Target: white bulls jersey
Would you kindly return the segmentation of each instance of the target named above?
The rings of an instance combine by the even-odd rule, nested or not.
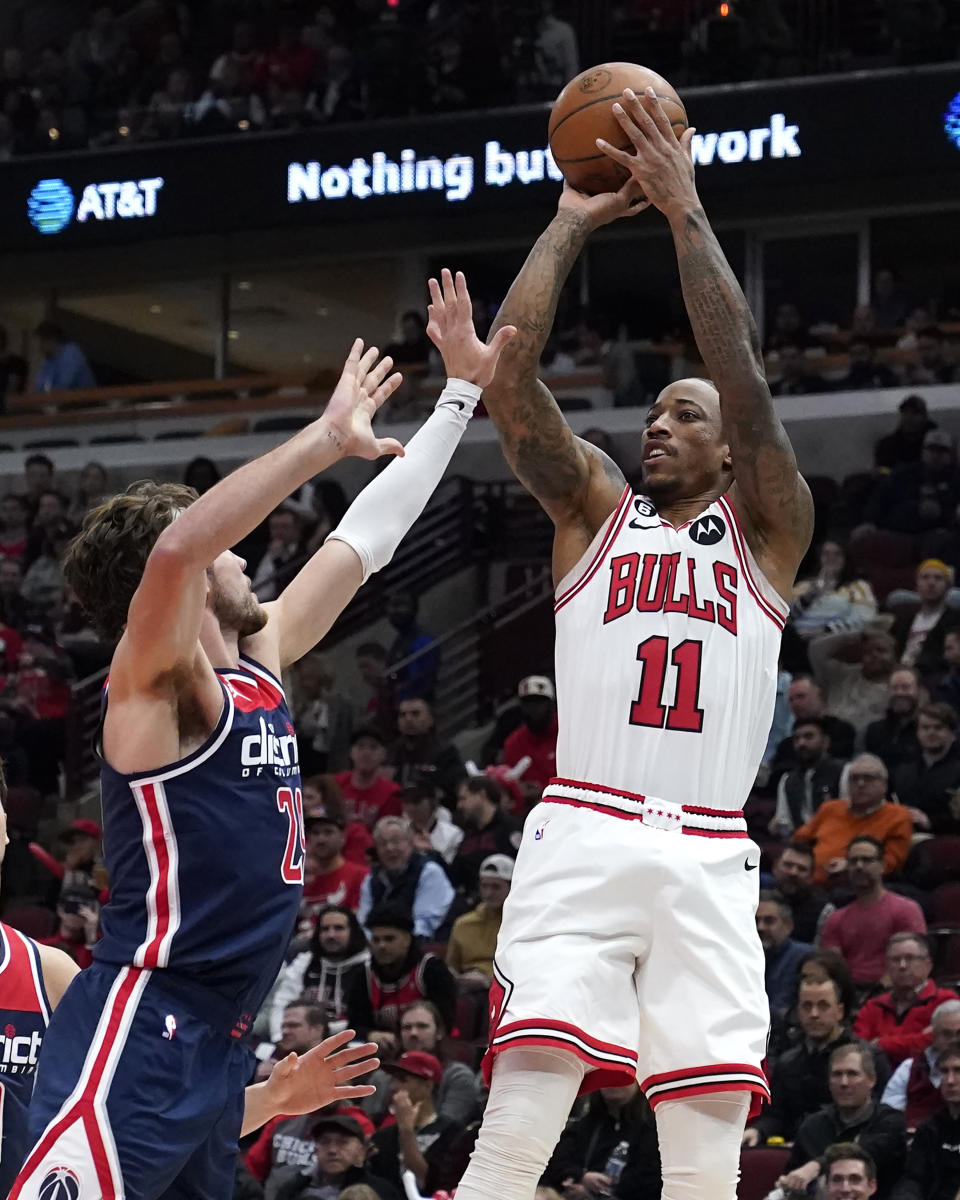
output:
[[[723,496],[697,518],[677,528],[662,520],[651,500],[627,490],[579,563],[561,583],[556,592],[556,670],[560,731],[556,757],[558,779],[714,810],[741,810],[754,781],[773,719],[781,633],[789,609],[761,572],[746,543],[731,502]]]

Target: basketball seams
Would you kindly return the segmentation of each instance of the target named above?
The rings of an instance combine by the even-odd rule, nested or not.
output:
[[[548,139],[552,141],[555,134],[567,121],[579,113],[592,106],[599,103],[619,101],[622,95],[622,89],[614,93],[598,97],[569,111],[552,129],[548,129]],[[685,108],[672,96],[657,92],[657,98],[661,101],[667,101],[680,107],[686,123],[687,118]],[[671,121],[672,125],[676,123]]]

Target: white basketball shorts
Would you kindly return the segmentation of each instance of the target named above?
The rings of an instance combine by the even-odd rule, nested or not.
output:
[[[770,1017],[764,986],[764,956],[755,927],[760,852],[748,835],[742,814],[672,804],[576,781],[554,779],[528,817],[499,936],[491,992],[491,1044],[483,1065],[488,1078],[497,1054],[509,1046],[542,1046],[570,1050],[589,1066],[582,1091],[639,1081],[650,1103],[721,1091],[754,1092],[753,1113],[770,1094],[763,1066]]]

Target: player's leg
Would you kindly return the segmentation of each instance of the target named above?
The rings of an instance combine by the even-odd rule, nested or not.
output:
[[[477,1142],[466,1172],[457,1190],[458,1200],[533,1200],[537,1185],[563,1129],[586,1072],[586,1065],[572,1053],[534,1048],[512,1048],[500,1052],[493,1071],[489,1097]]]
[[[734,1200],[737,1191],[742,1136],[751,1102],[749,1092],[727,1092],[662,1102],[655,1109],[663,1179],[662,1200]]]

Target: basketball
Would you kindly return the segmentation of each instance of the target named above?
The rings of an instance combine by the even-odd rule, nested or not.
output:
[[[548,125],[549,144],[554,160],[566,179],[575,188],[590,195],[618,190],[628,178],[626,170],[602,153],[596,146],[596,138],[602,138],[616,147],[632,151],[632,145],[612,113],[612,103],[620,98],[624,89],[631,88],[639,97],[647,87],[654,87],[664,111],[678,139],[688,125],[685,108],[676,91],[666,79],[652,70],[636,64],[621,62],[611,62],[585,70],[566,85],[555,102]]]

